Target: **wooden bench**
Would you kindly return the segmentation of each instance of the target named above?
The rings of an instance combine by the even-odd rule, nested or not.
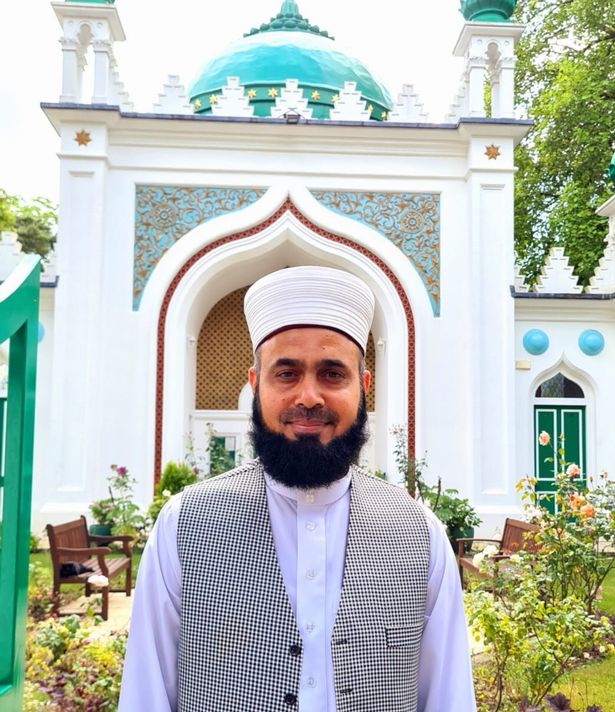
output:
[[[457,540],[457,558],[462,585],[464,581],[464,569],[478,576],[485,576],[473,562],[473,557],[476,552],[472,552],[471,545],[475,542],[498,544],[498,551],[494,558],[498,560],[502,560],[521,550],[530,552],[538,549],[532,534],[539,530],[538,526],[524,521],[506,518],[501,539],[462,538]]]
[[[89,534],[85,517],[81,515],[80,519],[55,526],[48,523],[46,528],[49,541],[53,572],[54,613],[59,614],[59,601],[60,585],[68,583],[85,583],[85,595],[90,597],[93,587],[87,580],[94,575],[104,576],[110,581],[123,571],[126,572],[125,589],[111,589],[108,585],[102,588],[102,619],[108,620],[108,591],[125,591],[127,597],[131,595],[132,576],[131,575],[132,553],[130,544],[134,537],[129,536],[97,536]],[[79,564],[92,570],[81,573],[74,573],[62,576],[61,567],[66,564]],[[122,542],[123,556],[111,558],[112,549],[107,545],[112,542]]]

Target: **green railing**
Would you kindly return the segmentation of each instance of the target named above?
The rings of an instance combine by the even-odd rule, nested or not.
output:
[[[25,635],[27,603],[29,542],[32,487],[32,461],[33,445],[40,272],[40,261],[37,256],[26,255],[0,288],[0,344],[8,343],[8,377],[6,397],[0,398],[0,712],[14,712],[22,709],[25,651]]]

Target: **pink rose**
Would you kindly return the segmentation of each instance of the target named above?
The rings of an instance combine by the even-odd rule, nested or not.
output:
[[[580,475],[580,469],[578,465],[574,463],[571,463],[568,467],[566,471],[567,476],[571,478],[574,478]]]
[[[542,431],[539,435],[538,440],[540,445],[542,446],[546,446],[550,444],[551,440],[549,433],[545,431]]]
[[[120,466],[116,468],[116,474],[119,476],[126,476],[127,472],[127,468],[123,466]]]

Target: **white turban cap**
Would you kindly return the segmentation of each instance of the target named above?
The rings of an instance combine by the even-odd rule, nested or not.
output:
[[[303,266],[283,269],[267,275],[255,282],[246,293],[244,301],[244,310],[254,350],[267,338],[280,331],[297,326],[314,326],[334,329],[350,337],[365,352],[373,316],[375,302],[374,295],[364,282],[349,272],[321,266]]]

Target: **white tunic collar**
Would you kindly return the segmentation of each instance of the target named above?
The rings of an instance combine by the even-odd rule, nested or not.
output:
[[[327,486],[315,488],[307,490],[283,485],[266,473],[264,474],[266,487],[276,493],[294,501],[299,504],[319,506],[324,506],[334,503],[346,494],[350,485],[351,477],[350,471],[347,475]]]

